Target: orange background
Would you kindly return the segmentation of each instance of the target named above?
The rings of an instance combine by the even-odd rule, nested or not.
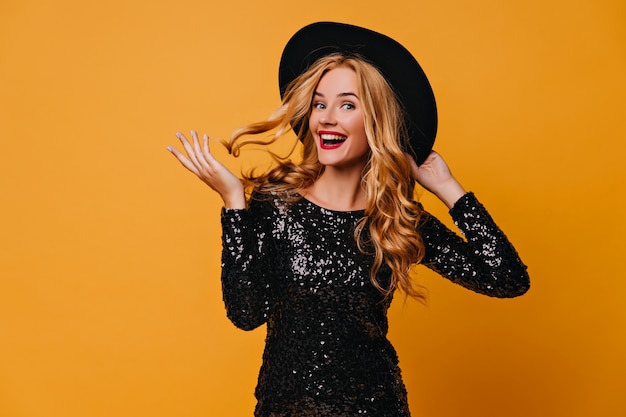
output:
[[[337,20],[365,26],[397,38],[417,56],[430,78],[438,99],[441,121],[437,146],[464,185],[476,192],[518,248],[531,273],[532,290],[524,297],[506,302],[469,293],[422,269],[420,277],[431,293],[428,307],[398,299],[391,311],[391,337],[399,352],[414,416],[437,417],[626,416],[626,319],[623,241],[626,69],[626,3],[622,0],[482,0],[317,2],[267,1],[3,0],[0,6],[0,98],[2,230],[0,234],[0,415],[4,417],[251,416],[254,404],[253,392],[263,344],[264,328],[247,334],[234,328],[225,318],[219,284],[219,198],[174,161],[164,147],[176,143],[174,132],[194,129],[224,138],[239,125],[265,117],[278,104],[277,67],[283,44],[299,27],[317,20]],[[215,153],[233,169],[251,165],[260,154],[247,151],[240,160],[232,160],[215,144]],[[448,221],[442,205],[425,195],[426,207]]]

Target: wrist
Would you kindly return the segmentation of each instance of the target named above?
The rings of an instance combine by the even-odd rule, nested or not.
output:
[[[224,207],[230,209],[244,209],[247,207],[245,197],[243,190],[234,192],[233,192],[226,195],[222,196],[224,203]]]
[[[454,179],[452,179],[441,185],[434,194],[446,205],[448,209],[451,209],[454,205],[461,197],[467,193],[467,192],[459,182]]]

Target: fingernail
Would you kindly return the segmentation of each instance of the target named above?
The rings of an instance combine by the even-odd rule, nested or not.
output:
[[[170,146],[167,146],[166,149],[170,152],[174,151],[172,150],[174,149]]]
[[[176,132],[176,134],[175,134],[177,138],[180,138],[181,137],[181,133],[180,132]]]

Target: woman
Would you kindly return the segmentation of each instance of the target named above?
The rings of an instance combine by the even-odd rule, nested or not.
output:
[[[269,142],[280,140],[292,125],[303,145],[301,163],[282,161],[266,174],[241,181],[211,156],[206,134],[202,144],[194,131],[191,142],[177,134],[187,154],[168,148],[183,165],[220,194],[225,203],[222,213],[223,240],[222,271],[223,294],[228,316],[241,329],[252,329],[267,323],[267,339],[256,392],[256,416],[409,416],[408,404],[395,350],[387,339],[387,310],[396,289],[419,298],[410,276],[411,267],[419,263],[476,292],[498,297],[514,297],[525,293],[529,286],[529,275],[513,247],[472,193],[467,193],[452,174],[439,154],[431,150],[436,129],[436,111],[429,84],[413,57],[400,44],[385,36],[359,27],[326,22],[306,26],[291,39],[282,56],[280,72],[282,104],[267,120],[237,130],[227,146],[235,156],[246,143],[267,143],[260,139],[243,139],[246,135],[275,131]],[[449,208],[452,216],[466,236],[463,240],[413,201],[415,181],[434,194]],[[246,198],[244,183],[250,186],[251,196]],[[398,76],[397,67],[410,70]]]

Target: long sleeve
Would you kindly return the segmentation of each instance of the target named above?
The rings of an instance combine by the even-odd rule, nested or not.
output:
[[[270,238],[272,234],[268,232],[270,221],[266,212],[257,202],[253,202],[251,209],[223,209],[221,214],[222,234],[222,283],[223,297],[228,318],[238,327],[247,330],[251,330],[261,325],[267,321],[272,303],[271,272],[270,259],[272,259]]]
[[[530,283],[526,267],[522,262],[515,249],[473,193],[466,193],[450,211],[453,220],[466,237],[465,240],[449,229],[433,216],[429,215],[419,228],[424,239],[426,252],[423,264],[450,280],[475,292],[494,297],[507,298],[522,295],[529,289]]]

